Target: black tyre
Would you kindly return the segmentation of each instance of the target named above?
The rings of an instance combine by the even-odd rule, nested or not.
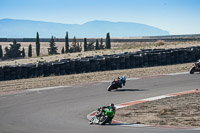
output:
[[[100,118],[99,123],[99,125],[104,125],[110,121],[110,117],[106,116],[102,116],[104,117]]]
[[[194,74],[194,73],[196,70],[195,66],[194,68],[193,66],[190,70],[190,74]]]
[[[113,90],[113,85],[111,85],[106,89],[109,91]]]

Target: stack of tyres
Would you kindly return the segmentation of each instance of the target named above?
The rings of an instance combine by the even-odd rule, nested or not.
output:
[[[22,76],[21,74],[22,78],[28,78],[28,70],[27,65],[23,64],[19,67],[21,67]]]
[[[66,74],[65,69],[65,63],[63,62],[59,62],[60,74],[61,75],[65,75]]]
[[[91,72],[95,72],[96,70],[95,66],[96,60],[93,58],[91,58],[89,59],[90,63],[90,70]]]
[[[166,52],[159,53],[161,54],[161,65],[166,65]]]
[[[43,76],[45,77],[50,75],[52,70],[51,69],[53,68],[50,68],[51,64],[52,63],[45,62],[43,65]]]
[[[85,72],[90,72],[90,63],[89,59],[83,60],[85,61],[85,65],[86,69],[85,67]]]
[[[87,56],[83,58],[81,58],[85,61],[86,65],[85,63],[86,70],[84,71],[89,72],[91,71],[90,68],[90,59],[93,59],[93,56]]]
[[[111,70],[115,70],[116,68],[116,60],[115,62],[116,58],[115,56],[111,56],[110,58],[110,62]]]
[[[165,55],[166,53],[166,65],[170,65],[171,63],[170,52],[166,52]]]
[[[39,77],[38,74],[39,76],[38,66],[37,68],[38,64],[34,64],[32,67],[32,71],[33,71],[32,77]]]
[[[95,71],[100,71],[100,65],[99,58],[94,58],[95,62]]]
[[[34,77],[34,69],[36,65],[34,64],[27,64],[26,66],[28,71],[27,76],[27,78],[31,78]]]
[[[175,53],[172,51],[170,51],[170,56],[171,64],[175,64]]]
[[[162,65],[162,61],[161,54],[159,53],[157,53],[157,64],[158,66]]]
[[[120,69],[125,69],[125,57],[126,56],[122,55],[118,57],[120,58],[119,59]]]
[[[148,64],[149,66],[153,66],[154,64],[153,59],[154,61],[153,53],[148,53]]]
[[[184,49],[184,63],[191,62],[191,51],[187,48],[188,49]]]
[[[69,65],[70,63],[69,67],[70,65],[70,74],[74,74],[75,72],[75,60],[69,60]]]
[[[139,54],[139,67],[143,67],[144,65],[144,60],[142,54]]]
[[[158,53],[152,53],[152,66],[158,66]]]
[[[197,46],[198,54],[196,56],[196,60],[200,59],[200,47],[198,48]]]
[[[120,69],[120,58],[119,57],[121,56],[115,56],[115,65],[116,65],[115,69]]]
[[[39,75],[34,75],[38,77],[43,76],[44,72],[43,67],[44,66],[43,63],[37,63],[36,66],[38,74]]]
[[[140,61],[141,57],[140,55],[134,55],[135,63],[135,67],[137,68],[141,66],[141,63],[140,65],[141,61]]]
[[[196,55],[198,55],[198,50],[196,48],[192,48],[190,49],[191,53],[191,61],[195,61],[196,59]]]
[[[23,78],[22,73],[22,67],[18,65],[16,66],[15,67],[16,75],[16,79],[22,79]]]
[[[80,66],[81,68],[80,63],[80,59],[76,59],[75,62],[75,72],[77,73],[81,73],[81,71]]]
[[[47,66],[45,66],[49,68],[47,69],[45,67],[45,75],[48,74],[47,76],[51,75],[55,75],[55,67],[53,62],[49,62]],[[46,69],[47,71],[48,69],[48,73],[46,73]]]
[[[64,62],[65,72],[66,74],[70,74],[71,73],[70,70],[70,62],[69,64],[70,61],[69,60],[65,60]]]
[[[54,72],[51,73],[57,76],[60,75],[60,62],[53,62],[52,65],[54,68]]]
[[[87,71],[87,70],[89,59],[85,58],[82,58],[80,61],[80,69],[81,73],[83,73]]]
[[[0,67],[0,81],[3,81],[4,79],[4,71],[3,67]]]
[[[194,61],[198,60],[199,54],[198,48],[196,47],[192,48],[191,47],[192,54],[193,52],[193,57],[192,61]]]
[[[135,54],[134,53],[130,53],[129,59],[130,57],[130,66],[131,68],[135,68],[135,61],[134,56]],[[125,58],[124,56],[124,60],[125,62]],[[120,66],[121,68],[121,63]],[[125,66],[124,67],[125,69]]]
[[[196,47],[198,51],[198,54],[196,56],[196,60],[200,59],[200,46],[198,47]]]
[[[6,80],[10,80],[11,79],[10,74],[10,67],[8,66],[4,66],[4,79]]]
[[[149,62],[148,55],[150,53],[142,53],[144,54],[140,54],[140,56],[143,56],[143,64],[146,68],[147,67],[149,66]]]
[[[130,59],[129,56],[130,58],[129,54],[126,54],[125,57],[125,68],[130,68]]]
[[[99,58],[98,61],[99,59],[100,67],[100,71],[105,71],[106,69],[106,63],[105,58]]]
[[[179,59],[179,63],[184,63],[184,50],[183,49],[179,49],[178,53]]]
[[[110,57],[108,56],[105,57],[106,66],[106,70],[111,70],[110,59]]]
[[[178,64],[179,63],[179,59],[178,50],[176,49],[172,51],[174,54],[174,64]]]
[[[12,80],[16,79],[16,66],[10,66],[10,79]]]

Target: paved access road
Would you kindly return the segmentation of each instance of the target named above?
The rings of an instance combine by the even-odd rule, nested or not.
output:
[[[91,84],[81,85],[77,85],[70,87],[62,87],[54,89],[49,90],[27,91],[20,93],[12,94],[0,95],[0,133],[124,133],[167,133],[172,132],[179,133],[200,132],[198,131],[193,131],[178,129],[156,128],[145,128],[117,126],[115,125],[107,126],[89,125],[86,117],[88,113],[96,109],[97,107],[109,104],[110,102],[117,104],[130,101],[166,94],[171,93],[185,91],[200,88],[200,84],[199,80],[200,74],[188,75],[190,74],[182,74],[184,75],[162,76],[141,79],[137,80],[131,80],[127,81],[127,86],[118,91],[112,92],[107,92],[106,88],[110,84],[107,82],[100,82]]]

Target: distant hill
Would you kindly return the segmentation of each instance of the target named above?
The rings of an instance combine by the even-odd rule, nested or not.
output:
[[[57,23],[47,22],[37,21],[25,20],[5,19],[0,19],[0,38],[33,38],[36,36],[36,32],[39,32],[41,38],[50,38],[52,35],[57,37],[58,38],[64,38],[66,32],[69,32],[69,37],[71,37],[76,36],[77,38],[90,37],[105,37],[106,33],[110,32],[111,37],[123,37],[144,36],[152,36],[169,35],[169,32],[167,31],[162,30],[158,28],[142,24],[137,23],[125,22],[116,22],[102,21],[98,20],[92,21],[82,24],[67,24]]]

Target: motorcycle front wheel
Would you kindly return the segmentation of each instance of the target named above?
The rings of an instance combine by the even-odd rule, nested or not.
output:
[[[190,70],[190,74],[194,74],[194,73],[196,70],[195,66],[194,68],[193,66]]]
[[[104,125],[110,121],[110,117],[106,116],[102,117],[99,121],[99,125]]]
[[[112,84],[106,89],[109,91],[111,91],[113,89],[113,85]]]

